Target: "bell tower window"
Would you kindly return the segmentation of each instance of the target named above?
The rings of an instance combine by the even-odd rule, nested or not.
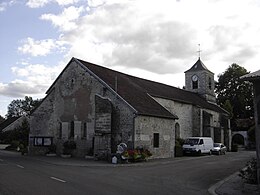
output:
[[[197,75],[193,75],[192,78],[192,89],[198,89],[198,79]]]

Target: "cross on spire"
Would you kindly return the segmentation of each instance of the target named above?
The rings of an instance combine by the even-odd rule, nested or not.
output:
[[[196,52],[198,52],[198,56],[200,60],[200,58],[202,50],[200,48],[200,44],[198,44],[199,50]]]

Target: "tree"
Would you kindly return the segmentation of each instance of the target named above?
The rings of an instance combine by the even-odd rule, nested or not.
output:
[[[1,132],[0,133],[0,142],[4,143],[8,143],[12,145],[15,149],[19,144],[23,144],[24,146],[28,146],[29,133],[30,129],[29,124],[27,120],[24,120],[20,126],[15,128],[15,129],[9,131]]]
[[[218,82],[216,82],[216,87],[215,91],[217,95],[217,103],[224,108],[231,112],[231,123],[235,121],[237,119],[244,119],[249,118],[254,116],[253,103],[253,87],[251,83],[243,81],[239,78],[242,76],[249,73],[246,69],[234,63],[235,64],[230,65],[226,71],[218,76]]]
[[[17,117],[25,115],[28,116],[33,109],[42,101],[38,99],[34,100],[33,101],[32,97],[25,96],[25,100],[21,99],[14,100],[8,105],[8,109],[6,117],[8,118],[13,117]]]
[[[218,76],[218,81],[216,84],[217,103],[223,107],[226,103],[227,105],[227,99],[230,103],[233,111],[233,117],[236,118],[247,118],[252,117],[254,116],[253,109],[253,87],[251,83],[242,81],[240,78],[242,76],[249,73],[246,69],[236,64],[232,64],[224,73]]]

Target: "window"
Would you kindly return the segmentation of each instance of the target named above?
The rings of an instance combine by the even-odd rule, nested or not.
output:
[[[83,127],[82,138],[86,138],[87,136],[87,124],[86,121],[83,125]]]
[[[71,124],[70,129],[70,133],[69,138],[74,138],[74,121],[72,121]]]
[[[36,137],[32,138],[34,139],[34,146],[48,146],[52,145],[53,142],[53,138],[51,137]]]
[[[192,81],[192,88],[194,89],[198,89],[198,81]]]
[[[203,145],[204,143],[203,139],[200,139],[199,144],[199,145]]]
[[[212,88],[212,80],[210,76],[209,79],[208,86],[211,91]]]
[[[197,75],[193,75],[192,78],[192,89],[198,89],[198,76]]]
[[[159,133],[154,133],[153,136],[153,147],[155,148],[159,148]]]

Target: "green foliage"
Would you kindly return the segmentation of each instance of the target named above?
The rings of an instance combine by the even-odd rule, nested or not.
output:
[[[148,160],[146,159],[152,156],[152,153],[147,149],[140,147],[137,148],[133,150],[130,149],[123,152],[122,155],[124,157],[128,159],[129,161],[136,162],[146,160]]]
[[[13,147],[15,148],[20,144],[24,144],[22,145],[26,146],[28,145],[29,133],[30,129],[29,128],[29,124],[27,120],[24,120],[21,125],[22,126],[17,127],[16,129],[4,132],[1,132],[0,135],[1,140],[0,141],[3,143],[11,143],[11,145],[16,145],[12,143],[20,143],[16,146]]]
[[[55,154],[56,152],[56,145],[54,144],[50,145],[48,148],[48,152],[46,153],[51,154]]]
[[[182,157],[183,155],[183,151],[182,146],[178,145],[175,145],[175,155],[174,153],[175,157]]]
[[[180,138],[176,138],[175,141],[175,145],[182,146],[183,146],[183,145],[185,141],[184,139]]]
[[[243,178],[242,179],[247,183],[252,184],[257,184],[257,161],[254,157],[253,159],[248,162],[247,161],[246,168],[240,171],[239,176]]]
[[[254,116],[253,107],[253,87],[252,83],[243,81],[239,78],[242,76],[249,73],[246,69],[236,64],[232,64],[226,71],[218,76],[218,81],[216,84],[216,89],[215,91],[217,95],[217,103],[223,107],[230,111],[234,119],[239,118],[247,118],[252,117]]]
[[[175,154],[174,152],[175,157],[179,157],[183,156],[183,152],[182,145],[183,145],[185,140],[180,138],[176,138],[175,141],[175,149],[174,147],[175,151]]]
[[[227,99],[222,107],[229,112],[229,117],[232,118],[233,118],[233,105],[232,107],[231,103],[229,99]]]
[[[253,143],[255,143],[255,126],[253,126],[248,130],[247,135],[248,133],[248,140]]]
[[[24,100],[22,99],[13,100],[8,106],[8,109],[6,117],[9,118],[13,117],[17,117],[25,115],[28,116],[33,109],[42,101],[40,100],[33,100],[32,97],[25,96]]]

